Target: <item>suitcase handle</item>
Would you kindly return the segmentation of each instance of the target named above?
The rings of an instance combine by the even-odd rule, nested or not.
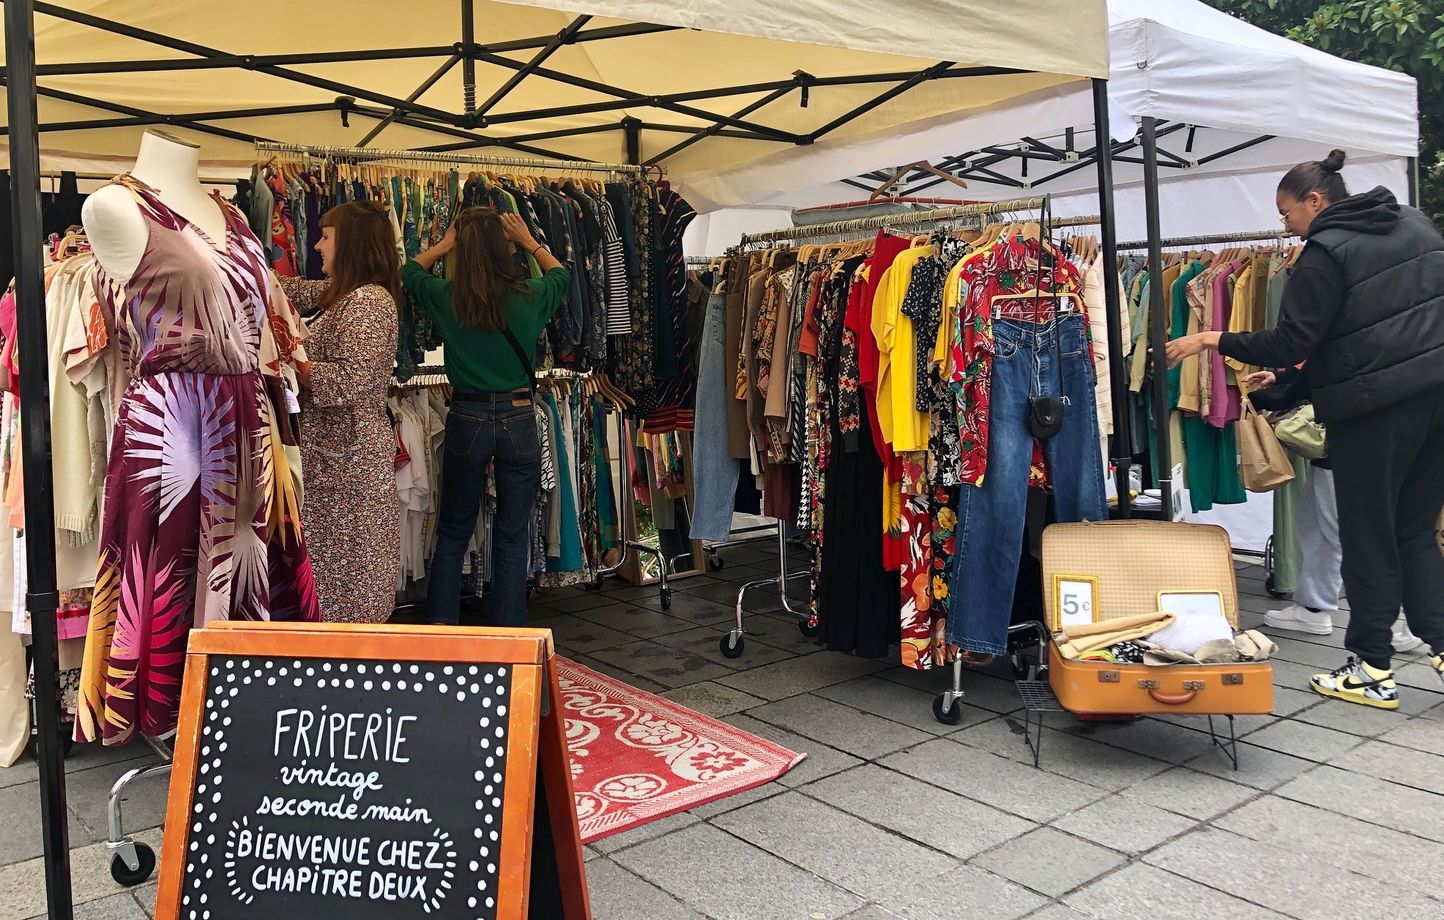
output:
[[[1156,689],[1150,688],[1148,692],[1151,698],[1159,704],[1176,706],[1185,705],[1193,701],[1197,695],[1197,690],[1192,690],[1179,694],[1163,694]]]

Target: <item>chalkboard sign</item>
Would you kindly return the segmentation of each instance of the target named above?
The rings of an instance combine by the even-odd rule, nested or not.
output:
[[[192,633],[157,901],[157,917],[181,920],[250,920],[267,917],[367,920],[526,918],[532,889],[551,905],[545,912],[532,903],[531,916],[587,917],[585,885],[560,717],[546,702],[556,697],[549,631],[231,624]],[[533,865],[533,829],[538,823],[549,850]]]

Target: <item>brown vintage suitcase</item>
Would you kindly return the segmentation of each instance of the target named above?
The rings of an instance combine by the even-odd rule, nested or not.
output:
[[[1237,586],[1227,531],[1218,526],[1144,521],[1111,522],[1052,525],[1042,535],[1042,557],[1047,625],[1056,630],[1059,614],[1055,578],[1061,576],[1096,580],[1096,619],[1105,620],[1157,611],[1159,591],[1218,591],[1222,595],[1225,617],[1238,629]],[[1201,665],[1152,666],[1064,659],[1049,642],[1049,681],[1062,706],[1078,715],[1184,714],[1197,715],[1271,714],[1274,704],[1272,665],[1268,662]]]

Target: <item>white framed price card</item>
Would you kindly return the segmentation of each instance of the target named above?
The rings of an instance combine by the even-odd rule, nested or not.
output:
[[[1049,626],[1055,632],[1065,627],[1092,623],[1098,620],[1097,596],[1098,590],[1098,580],[1095,576],[1055,574],[1053,578],[1053,598],[1052,621]]]

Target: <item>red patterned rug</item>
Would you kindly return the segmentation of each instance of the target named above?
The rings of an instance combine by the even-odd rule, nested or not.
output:
[[[630,686],[563,658],[557,660],[582,840],[588,843],[746,790],[779,778],[807,755],[796,753],[729,725]]]

